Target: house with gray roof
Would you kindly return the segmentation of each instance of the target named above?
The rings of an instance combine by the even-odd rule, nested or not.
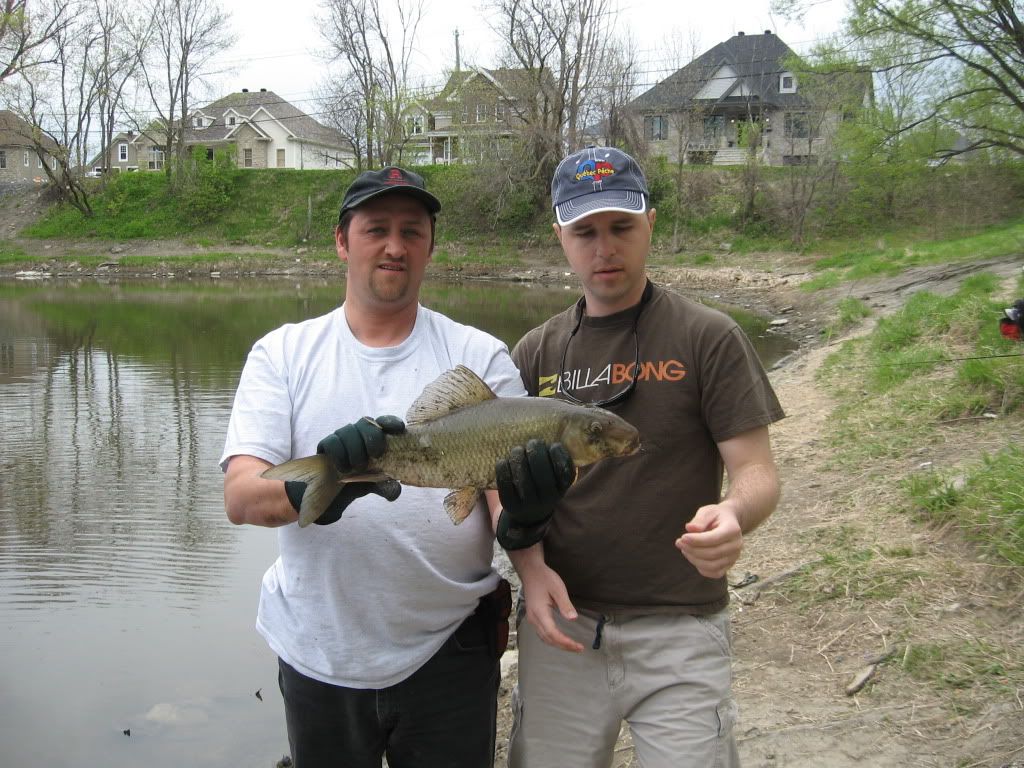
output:
[[[243,89],[192,111],[186,120],[184,139],[186,147],[204,147],[210,157],[216,149],[234,148],[237,166],[241,168],[275,168],[312,169],[349,168],[356,166],[351,145],[339,132],[322,124],[267,88],[254,91]],[[162,124],[153,124],[137,135],[131,132],[118,134],[106,150],[90,164],[97,170],[162,170],[164,166],[164,134]]]
[[[768,29],[762,34],[748,35],[741,32],[704,53],[632,101],[628,109],[641,124],[647,153],[686,163],[743,164],[751,155],[765,165],[793,165],[817,162],[828,149],[837,124],[851,115],[851,104],[863,105],[870,89],[870,81],[857,80],[852,97],[849,76],[835,88],[824,88],[821,76],[811,83],[808,75],[803,83],[792,68],[798,60],[792,49]]]

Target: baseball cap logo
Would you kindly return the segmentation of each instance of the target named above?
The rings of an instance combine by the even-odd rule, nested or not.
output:
[[[602,182],[604,178],[614,175],[616,171],[611,163],[606,161],[596,161],[587,159],[577,166],[575,177],[575,182],[584,181],[590,181],[596,184]]]
[[[405,179],[401,170],[397,168],[391,168],[389,171],[386,183],[394,184],[395,183],[405,183]]]

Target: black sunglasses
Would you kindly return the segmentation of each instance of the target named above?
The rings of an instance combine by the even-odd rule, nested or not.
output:
[[[635,391],[639,377],[640,357],[638,333],[638,326],[641,314],[653,291],[652,285],[649,280],[646,285],[635,315],[632,326],[632,330],[634,345],[634,362],[629,382],[623,390],[608,398],[592,402],[583,401],[577,398],[572,392],[569,383],[563,380],[560,387],[560,394],[568,401],[578,405],[602,407],[609,407],[623,402]],[[571,341],[580,329],[585,312],[586,303],[585,296],[579,299],[577,303],[577,321],[564,347],[559,368],[560,376],[564,373],[567,354]]]

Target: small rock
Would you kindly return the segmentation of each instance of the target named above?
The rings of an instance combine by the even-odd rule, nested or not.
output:
[[[784,318],[779,318],[781,319],[776,319],[769,322],[769,326],[776,327],[784,326],[789,324],[789,320]]]

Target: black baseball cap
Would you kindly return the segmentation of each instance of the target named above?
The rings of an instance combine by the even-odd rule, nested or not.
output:
[[[565,157],[556,168],[551,185],[552,203],[559,225],[565,225],[590,214],[610,210],[631,213],[646,212],[650,195],[645,177],[637,162],[628,154],[614,147],[589,146]]]
[[[339,213],[339,219],[348,211],[382,195],[392,193],[402,193],[416,198],[421,201],[433,216],[441,210],[441,202],[426,190],[425,182],[419,174],[394,166],[388,166],[378,170],[365,171],[358,176],[346,190]]]

